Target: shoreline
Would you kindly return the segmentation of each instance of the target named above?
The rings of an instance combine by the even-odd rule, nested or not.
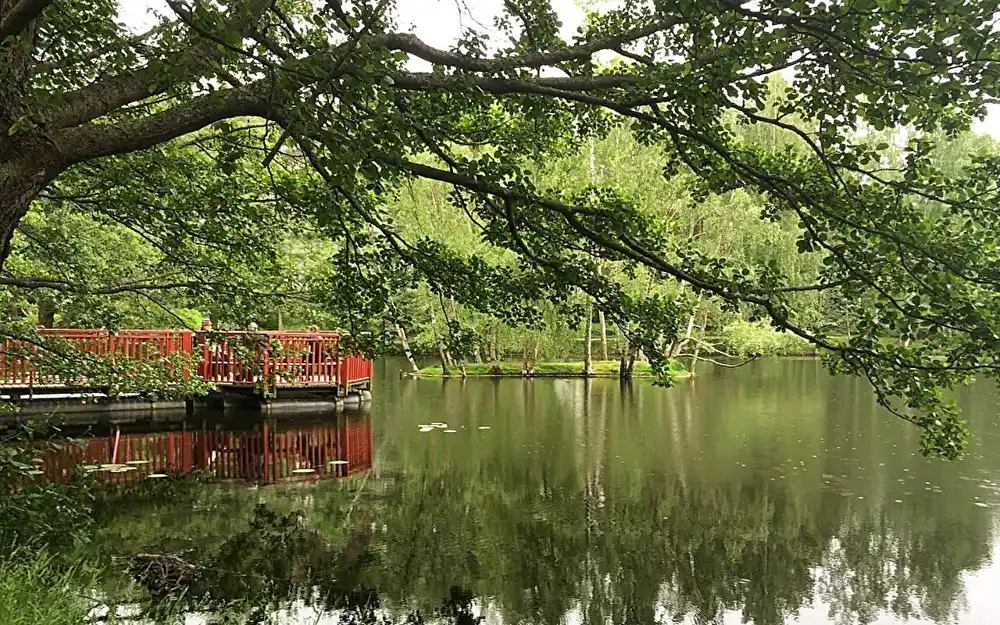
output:
[[[530,371],[524,371],[520,363],[504,363],[496,364],[474,363],[465,365],[466,372],[464,376],[457,367],[444,371],[441,366],[431,366],[425,367],[416,372],[410,371],[400,371],[401,376],[417,378],[516,378],[524,379],[539,378],[590,379],[596,378],[619,379],[619,361],[595,361],[592,365],[592,372],[589,376],[583,372],[584,362],[537,362]],[[644,362],[635,362],[631,379],[654,379],[650,365]],[[692,376],[680,363],[674,362],[671,366],[671,377],[676,380]]]

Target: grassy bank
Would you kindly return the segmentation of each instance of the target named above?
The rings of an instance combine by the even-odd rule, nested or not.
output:
[[[498,365],[491,363],[470,363],[465,366],[467,377],[523,377],[521,362],[503,362]],[[576,362],[543,362],[535,364],[531,377],[583,377],[584,364],[581,360]],[[594,377],[615,378],[619,377],[619,361],[594,361],[592,365]],[[461,377],[461,371],[458,367],[451,368],[446,375],[440,365],[423,367],[416,375],[420,377]],[[652,378],[653,374],[650,365],[645,362],[636,362],[634,366],[634,378]],[[681,363],[674,360],[671,364],[671,373],[674,378],[682,378],[690,375]]]

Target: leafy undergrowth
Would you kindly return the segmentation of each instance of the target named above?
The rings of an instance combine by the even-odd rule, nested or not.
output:
[[[467,376],[479,377],[522,377],[522,364],[518,362],[501,362],[498,369],[496,363],[472,363],[465,366]],[[532,375],[542,377],[583,377],[584,364],[581,360],[577,362],[545,362],[535,364]],[[592,365],[594,377],[619,377],[619,361],[594,361]],[[652,369],[647,362],[635,362],[633,376],[639,378],[653,376]],[[417,375],[429,377],[442,377],[446,375],[441,366],[429,366],[421,369]],[[690,375],[681,363],[672,360],[670,368],[671,374],[675,379]],[[461,376],[460,368],[454,367],[447,372],[451,376]]]

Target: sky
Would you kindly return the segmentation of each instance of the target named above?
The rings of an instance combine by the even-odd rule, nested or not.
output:
[[[458,39],[464,27],[491,28],[494,18],[500,11],[503,0],[397,0],[398,25],[401,30],[413,32],[426,43],[439,48],[447,48]],[[120,10],[119,14],[122,21],[135,31],[142,32],[157,21],[152,11],[168,12],[165,0],[119,0]],[[562,37],[570,39],[584,19],[584,12],[577,0],[552,0],[552,4],[563,22]],[[993,107],[985,120],[974,124],[974,130],[987,133],[1000,140],[1000,107]],[[422,62],[411,64],[415,71],[425,70],[430,67]]]

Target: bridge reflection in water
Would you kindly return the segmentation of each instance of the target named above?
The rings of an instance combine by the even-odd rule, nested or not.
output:
[[[45,449],[42,461],[35,473],[35,480],[65,483],[74,479],[82,472],[104,481],[125,483],[202,471],[215,479],[244,481],[262,484],[299,480],[304,481],[349,476],[372,469],[373,459],[372,427],[370,414],[330,413],[322,419],[265,419],[232,421],[216,418],[182,418],[174,421],[92,426],[82,433],[62,432],[71,438],[37,444]]]

